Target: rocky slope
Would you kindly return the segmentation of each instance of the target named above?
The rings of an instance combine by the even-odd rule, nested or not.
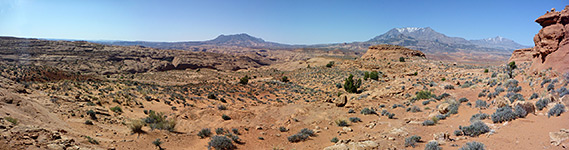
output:
[[[534,37],[535,47],[534,46],[533,63],[531,69],[535,71],[539,71],[544,69],[551,68],[559,72],[565,72],[569,71],[569,49],[569,6],[566,6],[564,10],[560,11],[560,12],[553,9],[545,14],[534,21],[538,23],[543,27]]]
[[[194,52],[175,50],[161,50],[136,46],[109,46],[81,41],[54,41],[5,37],[0,37],[0,59],[6,63],[16,63],[46,65],[51,66],[70,71],[87,73],[102,74],[131,73],[140,73],[150,71],[180,70],[187,69],[208,68],[220,70],[237,70],[246,68],[257,67],[270,63],[269,60],[254,59],[244,56],[235,56],[217,53],[199,52]]]
[[[535,47],[531,48],[515,50],[512,55],[509,61],[531,61],[532,65],[529,71],[538,72],[550,68],[560,73],[565,73],[569,71],[569,47],[569,6],[566,6],[565,9],[559,12],[554,9],[539,17],[534,21],[540,24],[542,28],[534,37]]]
[[[392,45],[373,45],[375,46],[370,46],[368,50],[361,58],[364,59],[397,59],[401,57],[425,57],[425,54],[420,51],[409,49],[402,46]]]

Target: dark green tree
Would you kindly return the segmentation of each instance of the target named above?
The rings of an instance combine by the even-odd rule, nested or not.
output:
[[[250,76],[249,78],[246,74],[246,76],[240,79],[239,83],[244,85],[248,84],[248,82],[250,78]]]
[[[373,80],[378,80],[379,76],[379,73],[377,71],[373,71],[369,74],[369,78]]]
[[[358,89],[361,85],[362,80],[360,79],[355,80],[354,81],[353,76],[351,73],[348,78],[345,79],[344,88],[347,92],[352,93],[357,93],[358,91]]]
[[[517,69],[517,65],[516,65],[515,61],[513,61],[507,64],[507,71],[510,78],[513,78],[513,73],[514,69]]]

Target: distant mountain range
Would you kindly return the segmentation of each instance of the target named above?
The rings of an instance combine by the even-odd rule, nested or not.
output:
[[[409,48],[423,51],[429,57],[433,57],[443,60],[453,60],[458,61],[464,58],[460,57],[473,57],[483,58],[492,57],[493,61],[508,58],[515,49],[527,48],[532,46],[525,46],[508,39],[499,36],[494,38],[490,38],[477,40],[469,40],[459,37],[450,37],[444,34],[437,32],[429,27],[422,28],[414,27],[407,27],[405,28],[395,28],[388,31],[367,41],[347,43],[318,44],[314,45],[292,45],[266,41],[262,39],[244,33],[231,35],[221,35],[212,40],[202,41],[174,42],[158,42],[136,41],[89,41],[92,42],[111,45],[130,46],[135,45],[163,49],[177,49],[195,51],[208,51],[226,53],[242,53],[244,49],[266,49],[270,50],[287,49],[302,49],[306,51],[316,50],[331,51],[355,52],[357,54],[362,54],[367,50],[369,46],[380,44],[388,44],[404,46]]]

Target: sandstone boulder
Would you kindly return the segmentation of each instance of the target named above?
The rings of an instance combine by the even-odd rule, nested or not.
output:
[[[347,97],[346,95],[342,95],[338,98],[337,98],[333,101],[336,106],[338,107],[342,107],[346,105],[347,103]]]
[[[494,100],[494,102],[498,108],[499,107],[511,106],[511,103],[509,99],[505,97],[498,97]]]
[[[445,114],[448,112],[449,112],[449,110],[450,104],[446,103],[444,103],[440,104],[437,108],[437,110],[440,112],[438,113]]]

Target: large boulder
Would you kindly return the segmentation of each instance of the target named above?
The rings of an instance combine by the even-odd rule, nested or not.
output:
[[[324,150],[369,150],[378,149],[379,145],[377,142],[371,141],[363,141],[361,142],[350,142],[346,144],[347,143],[340,142],[334,145],[324,148]]]
[[[560,72],[565,72],[569,71],[569,49],[569,6],[566,6],[565,9],[559,12],[553,9],[542,16],[538,17],[535,21],[541,25],[542,29],[534,36],[534,40],[535,46],[531,53],[533,57],[532,60],[532,65],[530,69],[535,72],[538,72],[544,69],[552,68],[554,70]]]
[[[438,104],[437,110],[440,112],[438,113],[445,114],[448,112],[449,112],[449,110],[450,104],[448,103],[443,103],[439,105]]]
[[[524,101],[517,101],[512,104],[512,106],[515,108],[517,108],[518,105],[523,109],[529,114],[530,113],[535,114],[536,110],[536,108],[534,104],[530,102]]]
[[[345,95],[341,95],[340,97],[334,100],[334,104],[338,107],[342,107],[346,105],[347,103],[347,96]]]

